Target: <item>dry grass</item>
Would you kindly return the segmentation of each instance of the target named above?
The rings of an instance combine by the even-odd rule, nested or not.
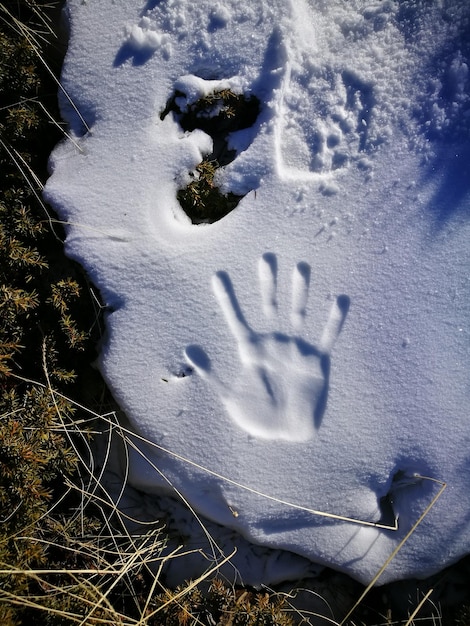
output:
[[[309,609],[316,602],[297,605],[296,598],[300,590],[284,593],[264,590],[256,593],[242,588],[234,588],[217,578],[217,572],[234,554],[225,555],[214,538],[208,537],[215,548],[213,561],[202,576],[174,590],[168,589],[163,582],[165,567],[169,560],[183,557],[187,552],[183,541],[169,552],[167,548],[168,530],[161,521],[142,522],[127,515],[121,506],[126,487],[125,470],[121,477],[122,483],[110,493],[104,480],[115,446],[127,450],[139,449],[147,462],[159,471],[142,449],[150,447],[162,448],[140,437],[124,426],[116,411],[99,414],[71,400],[53,388],[45,368],[46,384],[21,379],[21,383],[41,388],[49,395],[56,412],[55,430],[62,432],[79,461],[78,473],[65,481],[66,492],[42,515],[41,524],[50,519],[60,538],[39,539],[23,532],[15,537],[18,542],[43,541],[49,554],[60,553],[60,561],[32,567],[2,567],[0,577],[17,577],[32,581],[25,595],[0,590],[0,602],[19,608],[30,620],[36,611],[54,624],[59,617],[64,623],[149,625],[156,624],[290,624],[296,622],[307,624],[329,623],[337,626],[356,623],[352,618],[355,613],[362,619],[367,596],[386,568],[438,500],[445,487],[442,483],[429,505],[368,586],[342,618],[337,618],[337,606],[322,613]],[[442,623],[437,606],[431,618],[420,617],[421,612],[431,604],[431,587],[411,611],[408,620],[396,622],[408,625],[422,623]],[[58,522],[56,512],[67,499],[76,503],[75,508]],[[69,402],[73,404],[80,419],[72,418],[62,410]],[[101,440],[101,446],[90,445],[90,433]],[[394,620],[384,618],[383,624],[394,624]],[[30,592],[32,588],[39,589],[35,595]],[[271,499],[270,494],[258,494]],[[184,463],[192,461],[179,457]],[[139,532],[130,530],[139,526]]]

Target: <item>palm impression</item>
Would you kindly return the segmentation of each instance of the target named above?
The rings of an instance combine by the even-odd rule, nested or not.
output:
[[[318,345],[313,345],[300,337],[306,313],[310,279],[310,265],[301,261],[294,269],[292,281],[292,301],[290,315],[290,325],[295,334],[286,334],[276,330],[264,333],[256,332],[247,322],[240,307],[229,276],[226,272],[218,272],[213,277],[213,289],[229,328],[237,345],[240,359],[237,378],[230,384],[222,382],[211,367],[209,358],[200,347],[193,345],[186,348],[185,355],[188,362],[201,377],[215,389],[227,411],[236,424],[253,436],[259,438],[301,442],[310,440],[319,426],[326,408],[329,382],[330,354],[340,333],[349,308],[349,298],[345,295],[338,296],[332,306]],[[259,274],[263,311],[267,318],[274,324],[278,316],[277,289],[277,261],[275,255],[269,253],[262,256],[259,262]]]

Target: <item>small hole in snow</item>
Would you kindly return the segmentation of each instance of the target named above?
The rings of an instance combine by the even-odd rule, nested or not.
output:
[[[223,194],[217,186],[214,179],[216,172],[234,160],[237,155],[236,150],[229,150],[228,139],[231,133],[254,126],[260,111],[260,103],[256,96],[247,96],[236,94],[228,88],[210,94],[192,103],[187,103],[185,94],[179,91],[175,92],[160,117],[162,121],[171,111],[184,131],[190,132],[196,129],[204,130],[213,140],[213,151],[198,164],[195,171],[191,173],[193,180],[185,187],[179,190],[177,197],[181,206],[194,224],[211,223],[219,220],[233,210],[244,196],[231,193]]]

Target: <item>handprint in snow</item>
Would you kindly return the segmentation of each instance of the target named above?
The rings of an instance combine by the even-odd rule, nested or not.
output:
[[[260,438],[301,442],[310,439],[320,424],[327,402],[331,351],[340,333],[349,308],[349,298],[343,294],[336,298],[318,344],[314,346],[299,336],[305,318],[310,279],[310,265],[300,262],[294,269],[292,285],[291,325],[295,334],[276,332],[259,333],[254,331],[247,322],[241,310],[228,274],[224,272],[217,272],[213,278],[213,289],[230,330],[237,344],[241,363],[237,377],[232,384],[223,383],[212,370],[209,358],[199,346],[187,346],[185,353],[186,359],[195,371],[215,389],[229,414],[238,425],[253,436]],[[278,311],[277,296],[277,261],[275,255],[267,253],[259,260],[259,274],[263,311],[268,319],[274,319]]]

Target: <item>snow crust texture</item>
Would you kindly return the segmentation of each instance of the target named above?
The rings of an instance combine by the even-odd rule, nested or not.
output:
[[[107,308],[107,334],[99,365],[137,434],[150,442],[129,451],[129,483],[149,496],[132,504],[138,514],[148,518],[153,494],[177,494],[206,519],[222,545],[239,547],[236,568],[251,584],[304,575],[307,562],[331,566],[368,583],[436,495],[439,485],[425,477],[447,482],[447,489],[383,574],[379,582],[432,574],[470,551],[470,385],[469,285],[470,249],[470,13],[467,1],[254,0],[250,1],[129,0],[67,1],[70,41],[61,81],[71,100],[62,96],[62,109],[72,137],[54,150],[46,196],[68,225],[67,251],[82,263],[100,290]],[[210,185],[239,198],[235,209],[212,223],[194,224],[178,202],[178,192],[201,178],[201,165],[224,153]],[[261,103],[253,125],[218,132],[182,129],[180,114],[202,101],[208,103],[201,116],[222,118],[223,106],[213,95],[226,90]]]

